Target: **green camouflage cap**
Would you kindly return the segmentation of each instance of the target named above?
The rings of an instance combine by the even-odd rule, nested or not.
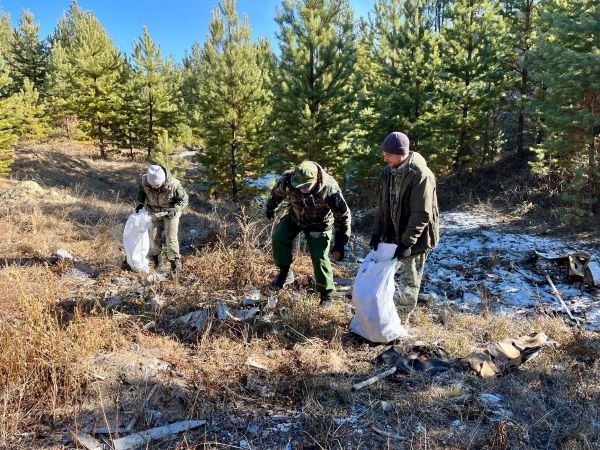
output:
[[[318,177],[318,169],[317,165],[313,162],[309,161],[305,161],[295,168],[294,176],[292,176],[291,183],[294,188],[299,189],[305,189],[310,187],[317,181]]]

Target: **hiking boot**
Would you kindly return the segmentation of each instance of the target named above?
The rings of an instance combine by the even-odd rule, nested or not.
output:
[[[320,294],[320,301],[319,306],[326,309],[332,307],[333,303],[333,297],[331,292],[323,292],[321,293]]]
[[[164,269],[164,265],[160,256],[161,255],[155,255],[151,257],[157,271],[160,271]]]
[[[180,259],[173,259],[175,260],[170,260],[171,270],[171,272],[175,273],[176,272],[180,272],[181,268],[181,264]]]
[[[270,283],[270,288],[275,290],[279,290],[288,285],[292,284],[295,278],[292,270],[288,267],[289,268],[280,268],[280,271],[276,278]]]

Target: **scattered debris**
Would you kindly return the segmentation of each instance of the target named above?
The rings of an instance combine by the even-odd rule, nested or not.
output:
[[[394,366],[362,382],[354,384],[352,387],[353,390],[358,390],[362,389],[379,381],[387,377],[392,375],[396,372],[397,368]]]
[[[182,421],[132,434],[128,436],[111,441],[114,450],[128,450],[132,448],[138,447],[171,434],[177,434],[206,424],[206,420],[190,420],[188,421]]]
[[[177,321],[190,326],[196,330],[203,330],[208,323],[209,315],[209,311],[202,309],[200,310],[193,311],[185,315],[178,318]]]
[[[375,433],[390,439],[395,440],[406,440],[406,439],[395,433],[390,432],[382,430],[376,427],[377,426],[372,426],[372,429]]]
[[[552,289],[553,294],[556,296],[567,313],[570,319],[574,321],[578,326],[580,324],[579,323],[578,319],[574,318],[571,312],[568,307],[565,303],[560,294],[556,288],[549,275],[545,275],[548,282]]]
[[[61,249],[57,249],[54,254],[54,256],[55,256],[62,260],[71,260],[71,261],[75,260],[71,253],[70,254],[67,250]]]
[[[590,261],[587,266],[584,277],[584,281],[591,286],[598,287],[600,288],[600,264],[594,261]]]
[[[394,408],[394,402],[381,400],[379,403],[379,405],[384,412],[388,412],[393,410]]]
[[[500,402],[501,402],[502,398],[499,396],[492,394],[483,393],[478,396],[479,400],[485,403],[490,404],[496,404]]]
[[[86,433],[81,432],[74,435],[73,437],[75,441],[84,447],[89,450],[104,450],[104,445],[99,441],[90,435]]]
[[[258,369],[268,372],[272,371],[266,366],[258,361],[252,356],[251,356],[247,358],[246,364],[249,366]]]

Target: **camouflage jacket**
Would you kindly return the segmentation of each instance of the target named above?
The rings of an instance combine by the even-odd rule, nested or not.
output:
[[[272,190],[271,196],[267,203],[267,210],[274,211],[282,201],[287,200],[288,204],[288,213],[291,219],[304,230],[311,231],[327,231],[334,227],[336,239],[343,238],[346,242],[349,238],[351,231],[351,215],[348,206],[336,181],[317,164],[319,172],[316,186],[308,193],[304,194],[292,186],[291,179],[294,173],[294,168],[284,172],[275,185]]]
[[[158,189],[154,189],[148,184],[145,173],[141,178],[139,183],[138,204],[143,204],[150,213],[163,212],[170,208],[175,208],[179,211],[183,210],[188,204],[188,196],[179,180],[173,177],[169,170],[161,166],[165,172],[166,176],[164,184]]]
[[[407,165],[396,169],[385,167],[381,174],[381,189],[373,227],[373,234],[380,235],[385,242],[402,243],[408,247],[412,247],[412,254],[421,253],[435,247],[439,240],[439,214],[436,191],[436,181],[435,177],[420,154],[412,151]]]

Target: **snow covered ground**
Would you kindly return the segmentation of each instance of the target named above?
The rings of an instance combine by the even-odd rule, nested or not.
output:
[[[512,233],[503,231],[493,218],[484,213],[478,214],[467,212],[452,212],[442,214],[442,234],[439,245],[430,255],[426,263],[423,296],[431,300],[463,310],[476,312],[488,308],[493,313],[515,316],[537,309],[565,312],[546,280],[546,274],[550,276],[574,316],[587,323],[588,330],[600,331],[600,290],[570,279],[567,274],[567,263],[535,258],[535,250],[562,253],[584,250],[592,255],[592,261],[598,261],[598,255],[583,247],[574,248],[565,241],[555,238]]]

